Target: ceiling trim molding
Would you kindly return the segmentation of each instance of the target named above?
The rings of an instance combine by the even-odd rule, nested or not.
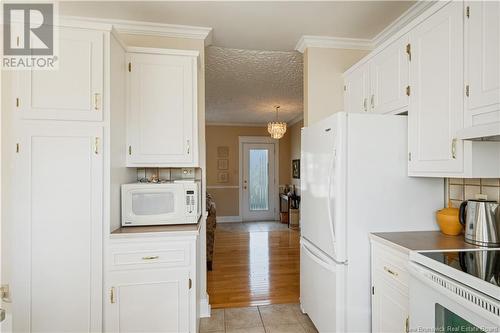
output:
[[[302,112],[301,114],[291,120],[287,123],[287,126],[291,127],[292,126],[296,124],[304,119],[304,116]]]
[[[434,4],[434,1],[418,1],[395,20],[386,27],[371,40],[374,47],[377,47],[389,39],[416,18],[423,13],[423,12]]]
[[[208,126],[225,126],[244,127],[258,127],[267,128],[267,123],[240,123],[220,122],[206,122],[205,125]]]
[[[116,31],[121,34],[144,35],[176,38],[180,38],[204,40],[206,46],[212,44],[212,34],[213,28],[209,27],[205,27],[182,25],[167,24],[151,22],[126,20],[96,18],[88,17],[64,16],[64,18],[69,19],[92,23],[102,23],[111,24]]]
[[[337,37],[321,36],[303,35],[299,40],[294,49],[302,53],[308,48],[325,48],[346,49],[350,49],[369,50],[373,49],[373,45],[372,40],[368,39],[348,38]]]
[[[436,2],[433,1],[418,1],[395,20],[392,22],[373,38],[369,39],[344,38],[324,36],[316,36],[306,35],[301,37],[296,45],[295,49],[302,53],[308,48],[312,47],[325,48],[350,49],[372,50],[384,43],[415,19]]]

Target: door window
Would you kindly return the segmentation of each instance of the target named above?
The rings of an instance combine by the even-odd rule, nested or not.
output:
[[[264,211],[269,209],[269,172],[268,149],[249,149],[249,206],[251,211]]]

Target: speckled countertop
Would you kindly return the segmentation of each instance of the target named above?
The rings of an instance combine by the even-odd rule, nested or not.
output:
[[[470,249],[478,248],[479,247],[466,243],[465,243],[463,235],[455,236],[450,236],[442,234],[440,231],[412,231],[410,232],[397,232],[375,233],[370,234],[370,238],[381,242],[389,246],[395,247],[404,252],[417,251],[447,250]]]

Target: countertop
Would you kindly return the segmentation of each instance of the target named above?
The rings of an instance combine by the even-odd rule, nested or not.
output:
[[[126,236],[130,236],[137,235],[135,236],[148,235],[168,235],[172,234],[179,235],[197,235],[199,232],[200,223],[195,224],[173,225],[146,226],[121,227],[111,232],[111,238]]]
[[[425,251],[471,249],[479,248],[477,246],[465,243],[463,235],[455,236],[450,236],[442,234],[440,231],[413,231],[411,232],[398,232],[376,233],[370,234],[370,238],[407,253],[411,251]]]

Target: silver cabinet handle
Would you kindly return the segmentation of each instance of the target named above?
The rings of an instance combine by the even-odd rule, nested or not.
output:
[[[373,110],[375,105],[374,104],[374,94],[372,94],[370,100],[371,107]]]
[[[146,256],[141,258],[143,259],[141,260],[152,260],[159,259],[159,256]]]
[[[190,140],[187,140],[187,153],[189,156],[190,152]]]
[[[363,103],[363,108],[366,113],[367,111],[367,98],[364,98]]]
[[[390,269],[386,266],[384,266],[384,270],[390,274],[394,276],[398,276],[398,273],[393,271],[393,270]]]
[[[100,94],[98,93],[94,93],[94,110],[97,111],[99,110],[100,102]]]

